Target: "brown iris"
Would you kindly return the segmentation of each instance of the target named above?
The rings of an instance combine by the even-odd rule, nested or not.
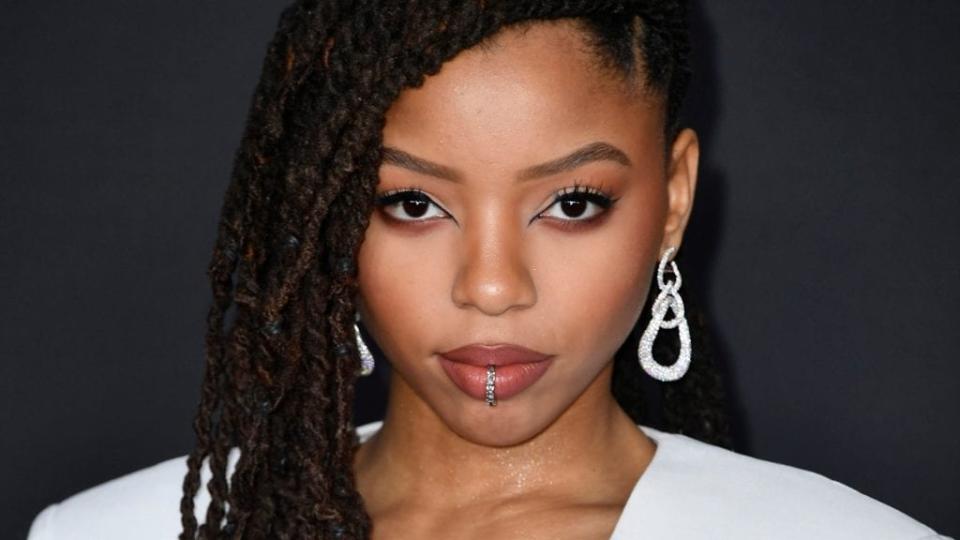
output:
[[[421,199],[409,199],[404,201],[403,202],[403,209],[405,213],[411,217],[415,218],[423,216],[427,210],[430,204],[428,201]]]
[[[575,199],[567,199],[561,201],[561,208],[568,217],[578,217],[585,212],[587,205],[587,201]]]

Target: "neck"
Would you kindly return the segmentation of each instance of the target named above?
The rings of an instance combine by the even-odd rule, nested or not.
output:
[[[550,497],[587,493],[599,493],[606,489],[625,499],[636,480],[652,457],[655,447],[617,404],[610,391],[611,361],[585,391],[550,425],[528,440],[506,447],[492,447],[474,443],[455,434],[432,409],[399,377],[394,374],[387,412],[382,428],[359,449],[355,463],[358,486],[372,512],[377,507],[391,507],[413,500],[433,508],[460,507],[480,501],[502,501],[535,493]],[[596,486],[584,485],[594,481]]]

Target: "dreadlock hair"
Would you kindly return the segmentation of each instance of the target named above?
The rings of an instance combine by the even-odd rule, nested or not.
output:
[[[630,79],[635,77],[665,98],[667,142],[672,142],[689,77],[686,9],[683,1],[630,0],[300,0],[284,9],[266,54],[224,200],[208,274],[213,295],[205,341],[206,361],[195,420],[196,446],[189,455],[181,502],[181,538],[368,538],[373,526],[355,486],[352,461],[358,442],[351,417],[359,361],[353,332],[357,253],[372,211],[380,161],[384,114],[403,89],[418,86],[461,51],[481,43],[509,25],[571,17],[579,24],[603,63]],[[719,377],[698,343],[690,372],[679,383],[643,383],[636,357],[637,329],[616,355],[612,392],[632,419],[715,443],[728,444]],[[204,525],[198,527],[193,505],[205,460],[212,471]],[[227,456],[236,446],[241,453],[228,485]],[[657,345],[675,349],[667,338]]]

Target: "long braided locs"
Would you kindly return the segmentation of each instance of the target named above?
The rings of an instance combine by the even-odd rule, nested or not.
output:
[[[353,341],[354,298],[357,292],[356,256],[374,205],[385,113],[403,89],[419,86],[459,52],[481,43],[509,25],[565,18],[579,20],[605,62],[627,76],[637,75],[665,97],[668,142],[676,132],[678,113],[688,81],[688,42],[683,1],[573,0],[557,1],[485,0],[302,0],[284,9],[267,51],[223,203],[208,274],[213,295],[205,341],[206,362],[195,421],[196,445],[188,458],[181,502],[181,540],[200,538],[287,539],[368,538],[373,526],[355,486],[352,461],[358,443],[351,414],[359,360]],[[685,379],[664,388],[660,427],[713,442],[727,443],[719,378],[706,355],[699,355]],[[651,416],[640,395],[635,340],[628,340],[616,358],[613,392],[624,409],[639,422]],[[209,500],[202,526],[195,517],[194,501],[205,465],[210,469]],[[240,454],[228,483],[227,462],[234,450]]]

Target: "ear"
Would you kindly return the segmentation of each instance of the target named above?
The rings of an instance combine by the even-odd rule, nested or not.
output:
[[[697,179],[699,156],[699,142],[696,133],[691,129],[687,128],[682,130],[677,136],[672,144],[667,172],[668,210],[664,226],[664,233],[660,251],[661,255],[669,247],[675,247],[679,250],[693,205]]]

